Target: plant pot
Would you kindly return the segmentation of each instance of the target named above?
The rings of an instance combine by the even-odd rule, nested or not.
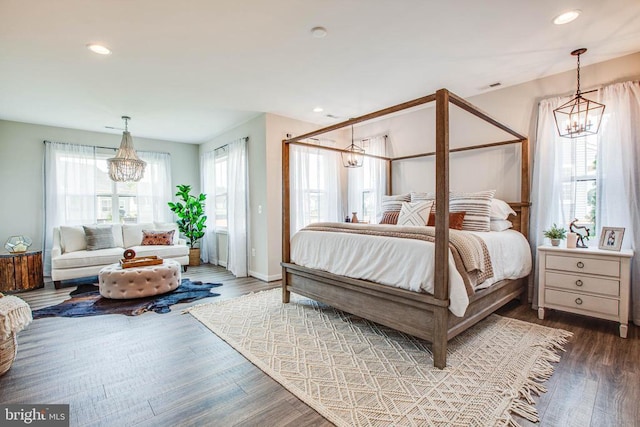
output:
[[[200,248],[191,248],[189,252],[189,266],[198,266],[201,264],[200,257]]]
[[[552,246],[559,246],[561,241],[561,239],[551,239],[551,242]]]

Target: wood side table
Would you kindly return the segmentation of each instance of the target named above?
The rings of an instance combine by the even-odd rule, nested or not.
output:
[[[11,292],[35,289],[44,287],[42,259],[42,251],[28,251],[23,253],[0,253],[0,292]]]

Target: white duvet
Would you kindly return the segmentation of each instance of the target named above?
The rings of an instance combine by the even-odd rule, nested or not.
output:
[[[336,232],[305,231],[301,230],[294,235],[291,242],[291,261],[298,265],[330,272],[334,274],[365,280],[418,292],[433,293],[434,281],[434,244],[426,241]],[[526,276],[531,270],[531,255],[528,242],[519,232],[509,230],[501,232],[473,232],[486,242],[491,258],[494,277],[478,285],[476,289],[485,288],[498,281],[505,279],[514,279]],[[462,279],[455,266],[451,253],[449,259],[449,275],[450,311],[455,315],[462,318],[470,301]]]

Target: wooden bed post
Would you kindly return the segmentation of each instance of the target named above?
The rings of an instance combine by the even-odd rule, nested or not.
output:
[[[521,227],[520,231],[528,241],[529,235],[529,212],[530,194],[529,171],[529,143],[528,139],[523,139],[521,145],[521,201],[525,203],[521,208]]]
[[[448,266],[449,252],[449,92],[445,89],[441,89],[436,92],[436,202],[435,225],[435,261],[434,298],[441,300],[448,300],[449,270]],[[435,367],[444,368],[446,364],[448,318],[448,308],[444,308],[436,317],[438,319],[434,324],[433,355]]]
[[[290,167],[289,152],[290,148],[288,143],[283,140],[282,145],[282,229],[282,263],[290,263]],[[282,269],[282,299],[283,303],[289,303],[290,299],[290,292],[287,288],[287,272],[285,266]]]

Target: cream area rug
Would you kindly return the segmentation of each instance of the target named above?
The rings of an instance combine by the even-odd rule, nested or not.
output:
[[[512,415],[516,414],[535,422],[537,417],[532,396],[546,391],[542,383],[553,374],[553,362],[559,362],[559,352],[569,336],[569,332],[493,315],[449,342],[446,368],[442,370],[433,367],[430,343],[407,335],[293,294],[289,304],[282,304],[280,288],[220,302],[195,306],[187,311],[243,355],[250,361],[331,422],[338,426],[518,426]]]

